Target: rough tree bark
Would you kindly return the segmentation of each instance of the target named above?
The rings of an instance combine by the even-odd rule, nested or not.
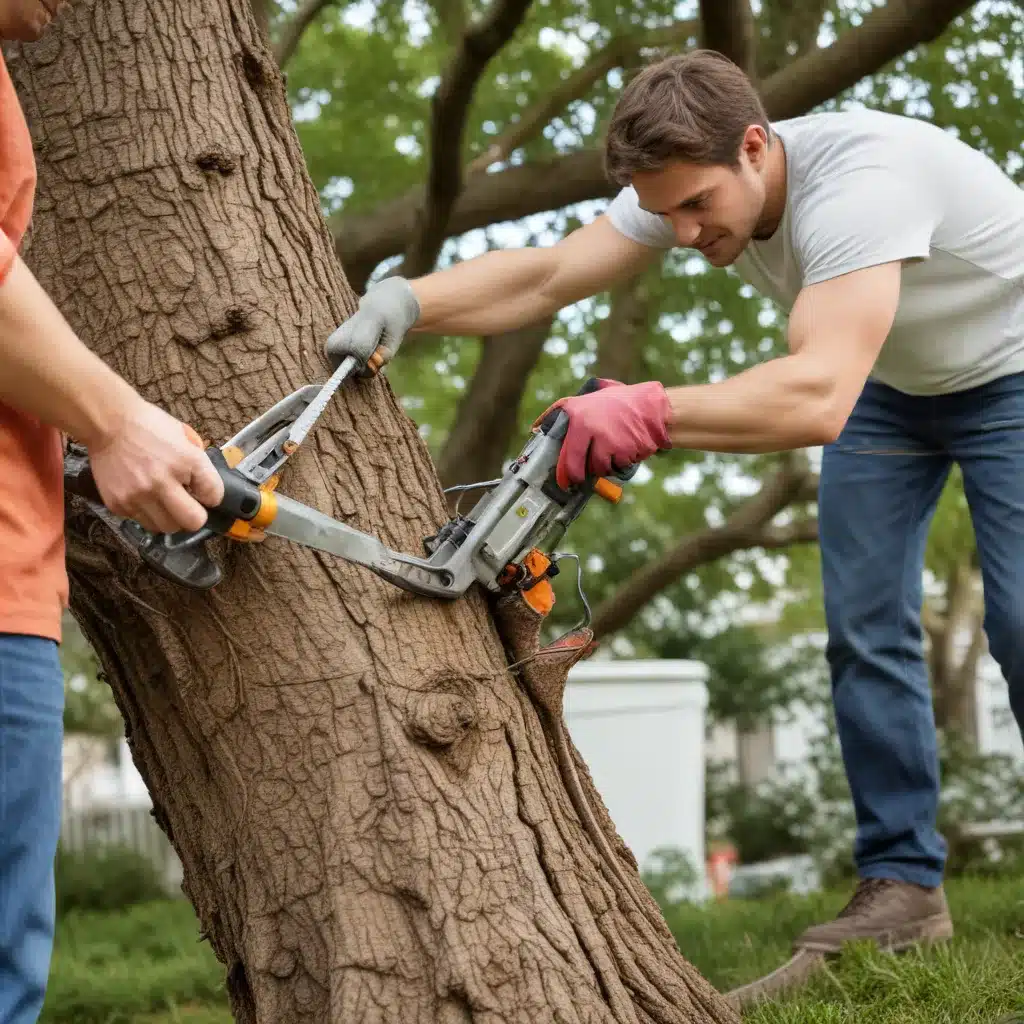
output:
[[[681,955],[562,728],[560,711],[566,664],[537,660],[512,673],[508,659],[528,656],[538,624],[506,608],[500,637],[493,611],[477,593],[451,605],[414,598],[353,566],[276,541],[218,549],[226,578],[213,592],[183,592],[142,570],[109,531],[69,498],[68,551],[73,613],[97,653],[125,720],[131,751],[184,867],[184,888],[226,973],[234,1014],[240,1022],[632,1022],[736,1022],[736,1013]],[[321,340],[354,306],[291,126],[280,77],[245,0],[81,0],[46,40],[8,55],[37,146],[41,186],[27,260],[83,338],[149,396],[218,442],[287,391],[324,375]],[[347,385],[281,483],[286,492],[410,552],[445,519],[444,502],[427,452],[384,380]]]

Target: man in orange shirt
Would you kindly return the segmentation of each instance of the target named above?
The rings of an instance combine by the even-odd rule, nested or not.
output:
[[[58,657],[62,611],[68,598],[63,529],[63,432],[87,446],[97,485],[107,507],[155,531],[196,530],[206,522],[206,508],[220,502],[224,485],[201,449],[188,441],[183,423],[146,401],[78,339],[17,253],[32,214],[37,172],[29,132],[6,66],[0,54],[0,477],[0,787],[0,1024],[29,1024],[39,1017],[48,977],[54,926],[54,858],[59,834],[62,784],[63,675]],[[0,0],[0,40],[35,41],[65,4],[62,0]]]

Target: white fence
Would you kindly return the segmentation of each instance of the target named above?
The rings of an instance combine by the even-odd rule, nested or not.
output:
[[[147,806],[104,806],[66,812],[62,817],[60,842],[63,848],[70,851],[82,851],[110,846],[125,846],[150,859],[160,873],[169,894],[179,896],[182,873],[180,862],[169,840],[156,823]]]

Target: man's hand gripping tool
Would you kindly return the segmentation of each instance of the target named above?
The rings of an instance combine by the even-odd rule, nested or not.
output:
[[[151,569],[179,585],[203,591],[218,584],[222,572],[206,550],[206,541],[220,535],[239,541],[262,540],[265,535],[278,536],[363,566],[405,590],[429,597],[455,599],[477,581],[493,593],[520,592],[529,605],[545,616],[555,600],[549,579],[559,572],[554,548],[594,494],[616,503],[622,495],[621,484],[635,474],[637,465],[628,466],[610,478],[596,478],[565,491],[556,484],[555,471],[569,417],[560,408],[548,414],[517,457],[507,464],[501,478],[448,490],[488,489],[468,514],[454,516],[434,535],[424,540],[427,558],[392,551],[375,538],[275,491],[283,465],[300,445],[340,384],[361,366],[349,356],[323,386],[307,385],[283,399],[219,447],[207,447],[207,454],[224,481],[224,497],[200,531],[157,535],[104,509],[84,450],[71,451],[65,461],[66,489],[87,499],[106,523],[121,534]],[[581,394],[598,388],[594,377],[579,390]]]

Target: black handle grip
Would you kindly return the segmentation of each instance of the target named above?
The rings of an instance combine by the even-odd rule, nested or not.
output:
[[[252,520],[259,511],[262,499],[258,485],[249,480],[236,470],[229,467],[222,451],[214,446],[205,450],[208,457],[220,476],[224,486],[224,494],[220,503],[208,511],[207,527],[219,533],[225,533],[237,519]]]
[[[205,451],[224,483],[224,497],[217,507],[208,509],[207,522],[199,531],[168,534],[153,534],[132,520],[120,519],[120,533],[137,551],[140,557],[151,569],[170,581],[190,589],[207,590],[221,580],[221,571],[206,549],[205,542],[218,534],[225,533],[237,519],[252,519],[259,511],[261,500],[258,486],[228,466],[220,448],[211,447]],[[87,455],[82,448],[72,447],[65,458],[64,479],[67,490],[99,505],[103,504]]]

